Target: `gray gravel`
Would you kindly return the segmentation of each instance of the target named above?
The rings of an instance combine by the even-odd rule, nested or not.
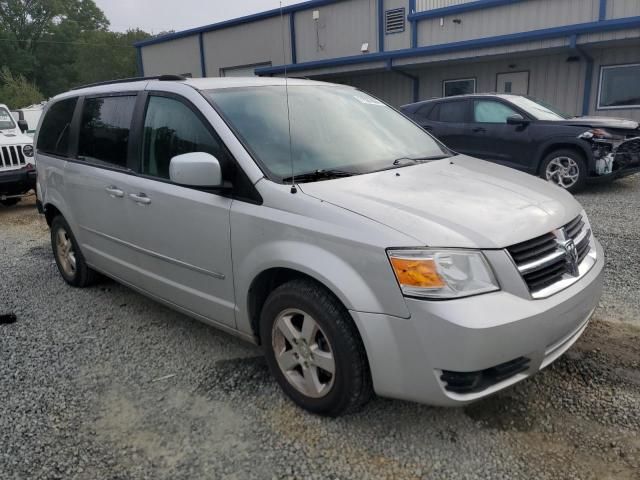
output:
[[[640,479],[640,312],[639,285],[640,180],[640,176],[593,189],[579,196],[608,255],[605,297],[593,323],[575,347],[549,369],[507,391],[465,409],[441,409],[377,398],[361,413],[332,421],[304,413],[285,399],[268,374],[259,349],[182,316],[110,281],[88,290],[70,289],[59,278],[48,244],[48,229],[29,204],[0,211],[0,314],[13,310],[18,316],[16,324],[0,325],[0,479],[267,479],[278,478],[359,479],[368,478],[529,479]]]

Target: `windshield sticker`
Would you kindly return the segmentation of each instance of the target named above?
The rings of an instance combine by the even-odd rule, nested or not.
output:
[[[354,98],[360,102],[364,104],[375,105],[380,106],[384,106],[384,103],[383,103],[376,99],[375,98],[362,95],[354,95]]]

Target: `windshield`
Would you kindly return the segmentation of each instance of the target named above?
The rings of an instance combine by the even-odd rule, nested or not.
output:
[[[12,129],[16,128],[13,118],[8,110],[4,107],[0,107],[0,129],[4,130],[5,129]]]
[[[448,155],[441,146],[419,127],[375,98],[355,89],[330,86],[297,86],[288,87],[291,124],[291,141],[287,116],[286,89],[281,86],[250,87],[214,90],[204,92],[236,131],[259,162],[272,175],[281,180],[290,176],[319,171],[338,170],[349,173],[366,173],[392,166],[396,159],[420,159]],[[290,156],[290,140],[293,161]]]
[[[509,101],[523,109],[537,120],[565,120],[571,117],[557,110],[552,106],[538,100],[529,97],[519,96],[509,97]]]

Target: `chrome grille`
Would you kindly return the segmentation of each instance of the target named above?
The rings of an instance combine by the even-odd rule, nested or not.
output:
[[[12,145],[8,146],[0,146],[0,168],[13,168],[20,167],[26,165],[26,160],[21,146],[17,145]]]
[[[578,269],[591,250],[591,232],[581,215],[561,228],[541,236],[512,246],[507,249],[533,296],[568,277],[578,277]]]

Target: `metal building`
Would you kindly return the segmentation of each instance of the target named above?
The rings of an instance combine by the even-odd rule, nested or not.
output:
[[[640,0],[310,0],[299,4],[150,39],[137,44],[140,73],[147,75],[170,73],[204,76],[259,75],[298,76],[354,85],[396,105],[429,98],[469,92],[508,92],[529,94],[574,115],[589,114],[621,116],[640,120]]]

